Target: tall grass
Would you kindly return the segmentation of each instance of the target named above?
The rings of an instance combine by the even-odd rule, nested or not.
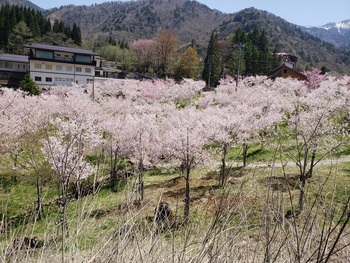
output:
[[[183,195],[184,181],[176,174],[146,177],[146,194],[144,203],[137,202],[137,188],[133,177],[128,178],[120,191],[114,192],[107,188],[102,189],[95,195],[90,195],[78,200],[71,200],[67,209],[68,229],[64,249],[61,242],[57,224],[59,212],[53,208],[48,210],[44,219],[37,221],[33,215],[22,225],[10,226],[1,233],[0,250],[0,262],[346,262],[350,256],[349,199],[350,194],[345,184],[348,180],[348,164],[338,163],[318,167],[312,180],[308,185],[307,200],[303,211],[299,214],[295,213],[298,201],[298,181],[295,167],[249,167],[230,173],[225,189],[218,187],[219,171],[211,172],[205,168],[194,172],[190,220],[187,225],[182,225]],[[168,201],[175,214],[169,227],[161,227],[154,224],[153,216],[155,207],[160,200]],[[36,248],[24,243],[24,237],[31,238],[36,237]],[[6,216],[2,217],[1,226],[6,225]]]

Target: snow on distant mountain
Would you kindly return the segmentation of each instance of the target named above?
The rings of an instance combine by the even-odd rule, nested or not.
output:
[[[350,18],[349,20],[345,20],[337,23],[334,22],[328,23],[322,26],[314,27],[310,26],[306,27],[303,27],[304,30],[326,42],[332,43],[336,46],[340,47],[344,47],[348,49],[350,49]]]
[[[344,21],[337,23],[329,23],[323,26],[318,27],[321,28],[328,30],[335,28],[339,31],[342,30],[350,30],[350,20],[344,20]]]

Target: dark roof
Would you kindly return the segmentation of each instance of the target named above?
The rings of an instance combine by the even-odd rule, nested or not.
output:
[[[44,50],[57,51],[72,53],[88,55],[98,55],[89,50],[87,50],[76,48],[72,48],[60,46],[50,45],[33,43],[33,44],[23,46],[26,48],[31,48]]]
[[[267,75],[271,77],[275,77],[279,76],[283,68],[288,68],[286,69],[290,70],[303,77],[306,79],[307,79],[307,76],[304,74],[298,71],[283,64],[271,72]]]
[[[0,60],[3,61],[9,61],[16,62],[29,63],[29,61],[28,56],[22,55],[18,55],[10,54],[2,53],[4,54],[0,54]]]

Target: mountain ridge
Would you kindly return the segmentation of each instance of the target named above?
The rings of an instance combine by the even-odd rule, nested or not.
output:
[[[288,52],[299,57],[299,64],[303,67],[307,65],[318,67],[325,66],[330,69],[341,72],[350,71],[350,53],[343,49],[341,45],[330,41],[325,41],[305,27],[295,25],[269,12],[252,8],[248,8],[235,13],[229,14],[213,9],[196,1],[186,0],[140,0],[121,2],[122,1],[108,2],[86,6],[69,5],[42,11],[45,15],[53,21],[57,19],[68,25],[79,24],[83,38],[92,40],[100,37],[131,41],[143,38],[151,39],[155,37],[160,28],[171,29],[184,46],[194,42],[197,44],[199,53],[204,57],[211,32],[216,29],[220,38],[225,39],[229,36],[234,34],[236,29],[241,28],[248,32],[256,28],[266,31],[271,50],[277,52]],[[29,2],[24,0],[16,0],[20,1]]]
[[[344,48],[349,51],[350,51],[350,19],[346,20],[345,20],[338,22],[331,22],[321,26],[313,26],[303,27],[303,30],[325,41],[333,44],[338,47]]]

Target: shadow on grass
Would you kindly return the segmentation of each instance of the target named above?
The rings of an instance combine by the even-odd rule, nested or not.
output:
[[[274,191],[280,191],[285,192],[289,190],[293,190],[297,189],[298,186],[299,176],[298,174],[289,174],[284,177],[272,176],[267,178],[261,179],[258,181],[267,187],[271,187]]]
[[[222,188],[218,185],[202,185],[195,187],[191,187],[191,202],[194,201],[198,200],[207,196],[211,196],[211,191]],[[164,192],[163,196],[173,198],[184,198],[185,194],[185,188],[184,187],[174,190],[169,190],[165,192]]]

